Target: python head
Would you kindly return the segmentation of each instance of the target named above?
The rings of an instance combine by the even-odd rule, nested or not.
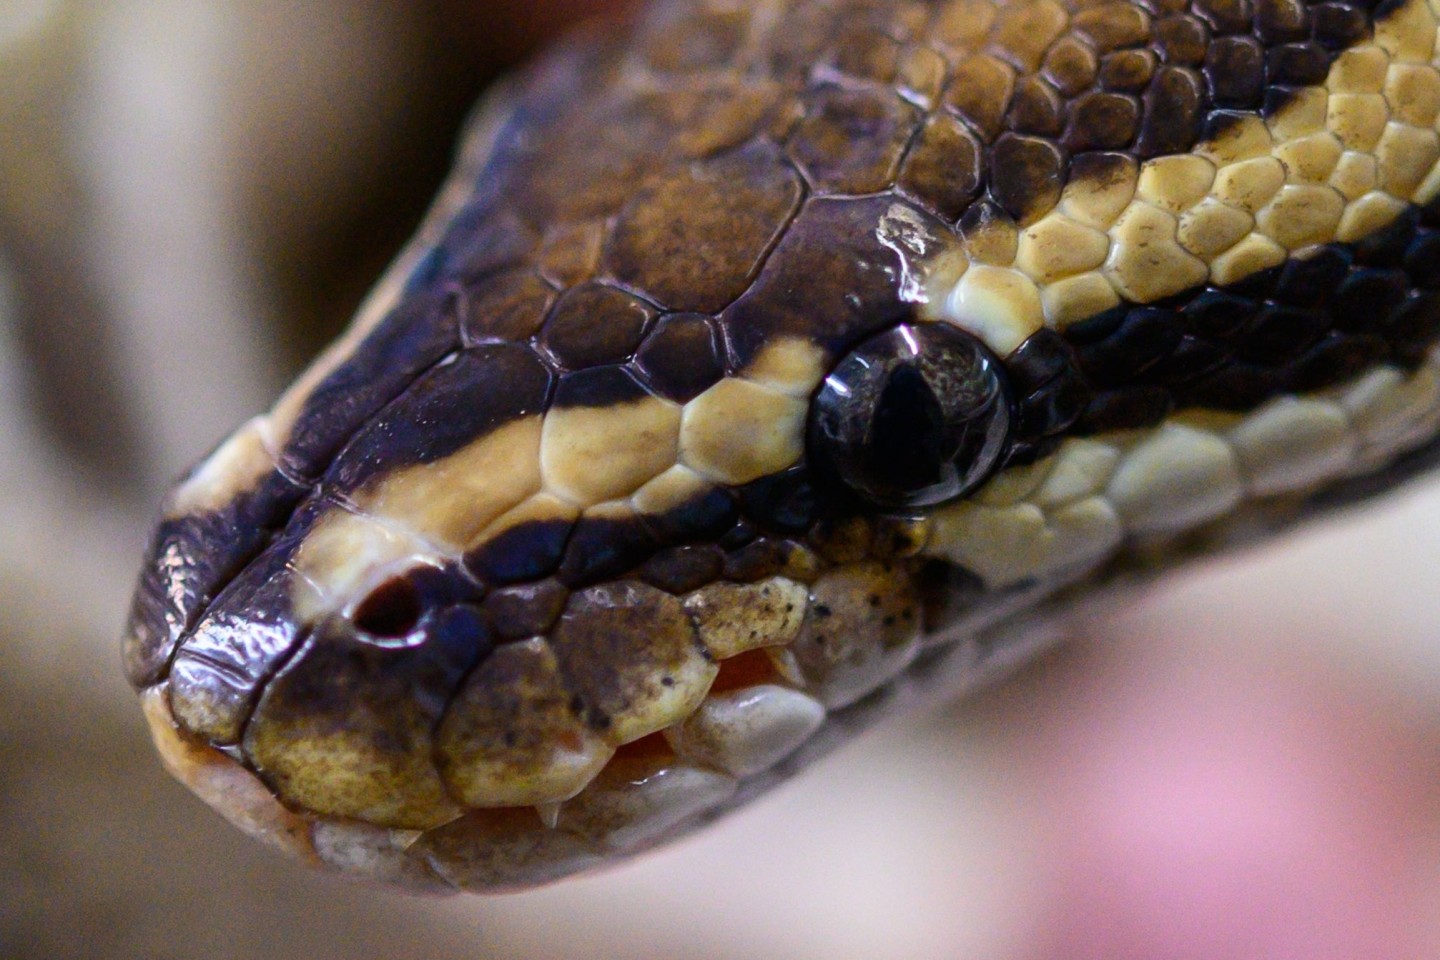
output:
[[[167,501],[138,588],[123,655],[167,765],[230,820],[314,863],[430,891],[519,889],[615,860],[701,824],[783,778],[927,681],[976,682],[1022,658],[1038,624],[1114,581],[1313,514],[1318,500],[1398,476],[1397,458],[1432,441],[1440,416],[1433,343],[1440,334],[1436,16],[1425,2],[1107,2],[765,3],[743,9],[697,1],[659,4],[613,32],[583,35],[533,67],[476,116],[461,163],[430,219],[350,329],[268,413],[249,422],[182,480]]]

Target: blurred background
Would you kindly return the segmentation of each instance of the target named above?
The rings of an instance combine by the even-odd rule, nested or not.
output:
[[[963,703],[895,719],[722,826],[624,867],[537,893],[498,899],[417,900],[302,871],[240,836],[161,772],[118,666],[116,641],[150,514],[169,478],[274,395],[339,327],[411,229],[444,173],[461,118],[487,81],[602,0],[253,0],[200,4],[178,0],[0,0],[0,863],[0,957],[305,958],[744,958],[1428,958],[1440,952],[1440,485],[1422,483],[1373,506],[1188,573],[1067,626],[1074,641],[1007,684]]]

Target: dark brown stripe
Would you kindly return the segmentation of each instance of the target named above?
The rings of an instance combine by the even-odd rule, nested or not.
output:
[[[1058,366],[1051,332],[1037,334],[1006,361],[1013,378],[1029,391],[1021,405],[1035,412],[1020,419],[1024,429],[1016,438],[1022,445],[1062,433],[1074,409],[1074,388],[1054,389],[1064,378],[1079,379],[1090,394],[1074,433],[1085,434],[1155,425],[1173,410],[1199,406],[1244,412],[1279,394],[1309,392],[1344,383],[1380,362],[1413,370],[1440,337],[1440,210],[1412,207],[1388,227],[1357,244],[1333,244],[1226,288],[1205,286],[1152,305],[1126,304],[1068,328],[1063,334],[1072,362]]]
[[[547,407],[554,377],[550,368],[531,347],[512,344],[494,344],[473,348],[430,370],[356,434],[326,473],[323,484],[330,494],[349,495],[373,479],[405,466],[436,461],[452,454],[518,418],[542,413]]]

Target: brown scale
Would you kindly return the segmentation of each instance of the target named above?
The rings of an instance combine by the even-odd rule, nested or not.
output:
[[[558,301],[546,321],[539,341],[559,365],[570,370],[626,361],[633,355],[656,312],[651,305],[627,292],[611,286],[591,283],[571,288]]]
[[[671,310],[716,312],[740,295],[758,270],[764,254],[797,207],[803,192],[799,177],[771,145],[757,143],[709,162],[679,167],[638,193],[622,211],[606,246],[605,265],[618,281],[643,292]],[[707,251],[704,258],[694,256],[697,248]]]
[[[806,98],[806,116],[788,138],[788,156],[804,172],[812,189],[817,195],[870,193],[888,188],[893,183],[894,172],[919,121],[918,111],[889,88],[853,89],[831,87],[819,89]]]

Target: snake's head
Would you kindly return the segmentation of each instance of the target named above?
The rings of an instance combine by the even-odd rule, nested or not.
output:
[[[422,886],[500,889],[531,885],[654,845],[776,782],[926,676],[985,677],[1020,647],[1024,625],[1119,573],[1187,555],[1291,518],[1312,491],[1381,467],[1436,432],[1440,393],[1430,349],[1440,329],[1435,195],[1440,189],[1440,70],[1433,61],[1436,18],[1417,0],[1373,14],[1348,4],[1269,4],[1251,20],[1211,3],[1163,19],[1146,4],[961,3],[927,14],[897,3],[886,28],[862,42],[849,34],[844,3],[815,23],[811,4],[770,4],[760,13],[663,6],[638,25],[633,46],[563,53],[533,73],[518,105],[482,131],[429,226],[351,330],[268,414],[249,423],[182,481],[170,498],[137,594],[124,656],[171,769],[246,829],[328,865]],[[675,81],[676,29],[696,56],[704,84]]]
[[[495,280],[512,303],[529,295],[539,333],[525,342],[485,336],[437,358],[352,428],[352,399],[335,385],[357,380],[355,353],[227,441],[173,492],[137,602],[125,653],[174,768],[210,796],[255,774],[238,818],[272,838],[342,861],[356,844],[403,844],[405,863],[472,887],[529,884],[647,844],[730,800],[743,783],[781,776],[781,764],[840,712],[861,701],[920,657],[929,620],[956,607],[949,565],[926,553],[930,508],[962,499],[1018,452],[1022,411],[1003,364],[975,335],[919,316],[906,249],[938,241],[906,207],[820,204],[797,215],[765,275],[726,314],[665,314],[615,286],[592,284],[561,297],[537,281]],[[392,349],[411,365],[418,331],[489,329],[499,318],[451,295],[404,294],[357,351],[371,368],[383,367],[365,352]],[[342,431],[318,480],[305,481],[305,445]],[[794,297],[795,273],[829,276]],[[618,350],[609,342],[625,323],[633,340]],[[850,240],[818,242],[842,229]]]

